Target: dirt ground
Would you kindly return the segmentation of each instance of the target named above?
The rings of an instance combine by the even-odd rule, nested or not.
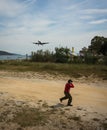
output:
[[[52,109],[58,110],[54,114],[50,114],[50,117],[47,124],[43,125],[27,127],[22,127],[18,124],[11,124],[11,128],[10,126],[9,128],[10,124],[6,122],[6,119],[2,120],[0,120],[0,129],[11,130],[16,130],[20,129],[25,130],[40,130],[44,129],[48,130],[66,130],[99,130],[107,130],[107,81],[105,80],[98,79],[94,79],[94,77],[83,77],[76,79],[72,78],[75,88],[71,89],[71,94],[73,98],[72,107],[68,107],[66,106],[67,102],[67,100],[63,101],[63,103],[60,103],[59,100],[60,97],[64,96],[63,92],[65,84],[70,77],[53,76],[48,74],[42,74],[30,72],[14,72],[0,71],[0,115],[2,118],[4,110],[6,111],[12,105],[11,101],[15,102],[17,107],[19,104],[23,105],[22,101],[23,102],[25,102],[30,105],[36,107],[38,102],[47,104],[48,106],[45,111]],[[3,102],[8,103],[8,105],[3,104]],[[8,113],[4,118],[8,118]],[[74,118],[74,117],[78,117],[79,118]]]

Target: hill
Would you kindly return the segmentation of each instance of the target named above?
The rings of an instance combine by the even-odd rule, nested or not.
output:
[[[16,54],[12,53],[4,51],[0,51],[0,55],[14,55]]]

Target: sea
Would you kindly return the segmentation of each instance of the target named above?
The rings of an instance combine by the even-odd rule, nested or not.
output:
[[[26,59],[26,55],[0,55],[0,60],[21,60]]]

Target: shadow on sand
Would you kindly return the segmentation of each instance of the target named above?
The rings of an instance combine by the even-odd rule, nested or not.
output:
[[[62,107],[60,108],[65,107],[65,105],[60,103],[55,104],[57,105],[53,105],[49,107],[54,108],[59,108]]]

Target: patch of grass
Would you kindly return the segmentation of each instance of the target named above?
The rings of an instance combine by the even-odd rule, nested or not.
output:
[[[19,123],[18,124],[22,127],[33,126],[40,125],[44,125],[48,117],[49,116],[45,113],[47,112],[43,112],[39,109],[35,108],[23,108],[21,112],[16,113],[16,115],[13,120],[13,122]]]
[[[76,114],[72,115],[67,118],[69,119],[72,120],[70,119],[77,121],[81,121],[81,117],[76,115]]]
[[[53,63],[41,63],[37,62],[23,61],[3,61],[5,62],[0,62],[0,70],[6,70],[23,72],[27,71],[40,72],[46,72],[50,74],[55,74],[57,73],[67,75],[78,78],[79,77],[84,76],[88,77],[88,76],[92,75],[104,78],[107,77],[107,66],[105,65],[96,65],[80,64],[69,64]]]
[[[101,120],[97,118],[93,118],[94,121],[99,121]]]
[[[0,115],[0,122],[6,121],[7,115],[11,112],[7,110],[7,111],[2,112]]]
[[[46,101],[44,101],[42,105],[43,108],[48,108],[49,107]]]
[[[102,123],[102,126],[104,130],[107,130],[107,123]]]
[[[65,113],[65,111],[61,109],[60,112],[61,115],[64,115]]]

